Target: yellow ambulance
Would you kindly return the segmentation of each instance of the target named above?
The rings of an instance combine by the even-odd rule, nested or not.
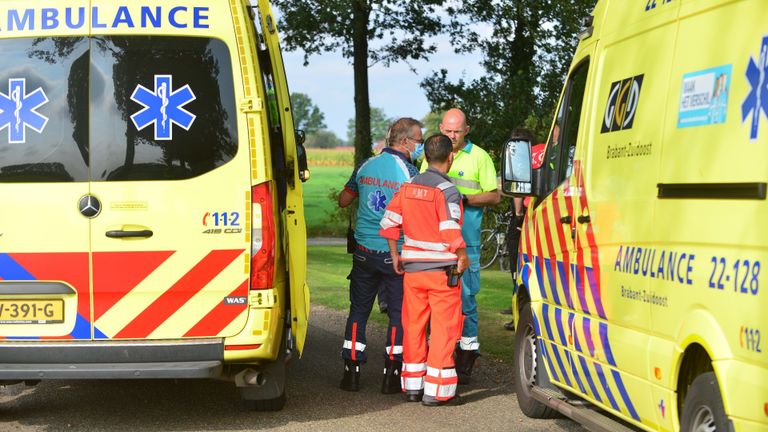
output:
[[[234,381],[249,406],[259,410],[281,409],[284,403],[286,361],[305,344],[309,301],[306,279],[306,239],[301,184],[308,176],[305,153],[295,130],[274,17],[268,1],[224,0],[207,1],[7,0],[0,2],[0,332],[0,383],[54,379],[214,378]]]
[[[530,142],[514,141],[504,144],[503,189],[509,195],[534,196],[523,225],[513,304],[515,313],[515,384],[520,407],[530,417],[552,417],[559,411],[587,425],[591,430],[732,431],[768,432],[768,229],[760,228],[768,218],[768,2],[761,0],[598,0],[578,45],[554,119],[542,167],[530,169]]]

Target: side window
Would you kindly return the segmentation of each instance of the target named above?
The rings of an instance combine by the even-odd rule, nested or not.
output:
[[[91,176],[93,181],[180,180],[200,176],[221,166],[233,159],[238,150],[237,119],[232,69],[229,50],[224,42],[214,39],[191,37],[138,36],[114,37],[99,36],[91,38],[90,103]]]
[[[88,182],[89,149],[88,144],[88,84],[89,45],[87,37],[58,37],[53,38],[33,38],[5,39],[0,42],[0,51],[2,58],[0,65],[0,183],[21,182]]]
[[[557,118],[553,128],[545,157],[545,163],[541,166],[544,171],[545,189],[545,195],[549,194],[559,185],[572,174],[575,151],[588,73],[588,62],[586,61],[578,65],[570,77],[558,111]]]

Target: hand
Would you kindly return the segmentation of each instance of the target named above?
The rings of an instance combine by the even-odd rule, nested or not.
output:
[[[393,254],[391,255],[392,259],[392,262],[393,268],[396,274],[401,275],[405,274],[404,273],[404,269],[399,254]]]
[[[457,251],[458,260],[457,265],[457,270],[459,273],[463,273],[466,269],[468,269],[470,265],[470,261],[464,249],[461,249]]]

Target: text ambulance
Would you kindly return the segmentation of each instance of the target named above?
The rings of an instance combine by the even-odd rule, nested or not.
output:
[[[681,431],[768,431],[768,229],[763,227],[768,217],[768,4],[762,0],[599,0],[582,35],[560,100],[542,167],[531,172],[529,142],[509,142],[504,147],[503,188],[506,194],[535,196],[523,226],[514,300],[516,385],[520,407],[531,417],[549,417],[559,411],[597,430],[625,430],[628,426],[645,430]],[[624,423],[610,422],[596,412],[607,413]],[[584,400],[600,410],[585,409]]]
[[[0,321],[0,384],[45,379],[217,378],[235,382],[245,400],[257,410],[281,409],[285,401],[285,369],[293,350],[301,351],[305,339],[309,302],[306,280],[306,238],[301,184],[308,176],[304,150],[294,131],[290,102],[273,14],[267,0],[252,6],[246,0],[184,1],[40,0],[32,1],[0,1]]]

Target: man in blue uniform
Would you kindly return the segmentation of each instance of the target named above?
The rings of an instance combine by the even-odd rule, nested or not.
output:
[[[379,285],[383,285],[388,305],[389,324],[387,334],[387,345],[384,351],[385,364],[382,393],[401,393],[400,376],[402,365],[402,336],[401,313],[403,293],[403,276],[396,274],[393,268],[387,241],[379,235],[380,223],[387,205],[403,183],[419,172],[410,162],[411,154],[422,141],[421,123],[411,118],[401,118],[391,126],[387,139],[387,145],[380,154],[368,159],[355,169],[339,197],[339,207],[347,207],[358,197],[357,217],[355,231],[356,249],[353,254],[352,270],[348,277],[350,281],[350,312],[347,320],[342,354],[345,364],[344,376],[340,386],[345,391],[359,391],[360,365],[367,361],[365,329]]]

